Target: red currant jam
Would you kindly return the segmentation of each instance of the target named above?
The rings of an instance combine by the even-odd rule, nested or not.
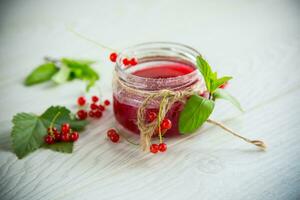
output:
[[[163,63],[152,66],[148,66],[147,68],[141,69],[131,72],[134,76],[153,79],[165,79],[177,77],[192,73],[195,69],[195,67],[190,65],[181,63],[173,62],[169,62],[167,63]],[[114,93],[114,99],[113,104],[115,117],[118,123],[128,130],[134,133],[139,134],[139,130],[137,126],[137,115],[138,105],[130,102],[137,100],[134,96],[130,95],[129,100],[122,101],[122,95]],[[179,135],[178,123],[180,112],[183,108],[183,104],[179,102],[175,102],[167,114],[166,118],[170,119],[172,123],[172,127],[164,134],[167,136]],[[155,90],[166,89],[166,87],[158,84],[151,88]],[[158,113],[158,108],[148,108],[146,112],[148,113],[152,111]],[[194,82],[190,84],[184,84],[182,90],[184,87],[188,87],[192,84],[196,84]],[[127,96],[124,93],[123,96]]]

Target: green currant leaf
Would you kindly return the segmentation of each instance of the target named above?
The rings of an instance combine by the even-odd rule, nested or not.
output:
[[[28,86],[29,86],[40,83],[50,80],[51,80],[52,77],[57,73],[58,69],[55,65],[54,63],[50,62],[48,63],[46,63],[39,66],[28,75],[25,81],[25,85]]]
[[[73,119],[75,120],[70,120],[69,123],[71,128],[72,126],[72,130],[79,131],[83,130],[84,128],[88,123],[88,121],[84,120],[79,120]]]
[[[73,151],[73,142],[57,142],[59,143],[50,144],[46,144],[44,143],[42,147],[48,149],[59,152],[66,153],[72,153]]]
[[[226,90],[222,89],[217,89],[213,94],[213,98],[214,100],[219,99],[224,99],[230,102],[241,111],[243,112],[243,110],[240,104],[236,98],[229,94]]]
[[[179,130],[181,134],[188,134],[192,133],[198,129],[208,118],[212,112],[214,107],[214,102],[212,101],[196,95],[192,95],[187,101],[183,110],[180,114],[179,123]]]
[[[14,116],[12,121],[14,125],[11,132],[12,144],[13,149],[16,154],[18,158],[22,158],[32,152],[39,148],[43,143],[43,138],[46,134],[47,133],[47,129],[40,118],[37,116],[33,114],[25,113],[20,113],[15,116]]]

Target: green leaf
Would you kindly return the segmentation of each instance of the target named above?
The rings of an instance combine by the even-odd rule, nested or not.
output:
[[[231,79],[233,79],[231,78],[233,77],[225,76],[224,77],[217,79],[214,80],[211,88],[211,93],[214,93],[216,89],[217,89],[222,85],[227,82]]]
[[[180,114],[179,123],[179,130],[181,134],[189,134],[197,130],[208,118],[212,112],[214,107],[214,102],[212,101],[196,95],[192,95],[187,102],[183,110]]]
[[[80,131],[84,129],[84,128],[88,123],[88,121],[84,120],[78,120],[74,119],[74,120],[69,121],[69,123],[73,130]]]
[[[25,81],[25,85],[29,86],[32,85],[40,83],[47,81],[51,79],[53,75],[57,73],[58,69],[55,65],[54,63],[50,62],[48,63],[46,63],[39,66],[28,75]]]
[[[64,64],[69,68],[71,72],[70,73],[69,80],[78,79],[84,80],[87,81],[87,90],[88,90],[94,85],[97,80],[99,80],[99,76],[97,72],[95,71],[90,67],[91,61],[89,62],[82,60],[75,60],[66,58],[62,58],[61,61]]]
[[[55,83],[60,84],[64,83],[68,81],[71,73],[71,69],[66,65],[65,64],[61,64],[61,68],[59,69],[58,73],[55,74],[52,78],[52,79]]]
[[[40,116],[32,114],[26,113],[20,113],[13,117],[13,122],[14,126],[13,127],[11,135],[13,146],[14,151],[18,157],[18,158],[22,158],[37,149],[42,146],[57,151],[69,153],[73,151],[72,150],[73,144],[65,143],[62,142],[50,145],[44,145],[44,137],[47,133],[47,129],[51,124],[55,116],[57,116],[54,125],[59,131],[62,123],[69,123],[72,129],[78,131],[83,129],[87,125],[87,121],[78,121],[71,117],[71,112],[67,108],[59,106],[51,106]]]
[[[240,104],[236,98],[229,94],[226,90],[222,89],[217,89],[213,94],[213,98],[214,100],[219,99],[224,99],[230,102],[241,111],[243,112],[243,110]]]
[[[197,66],[201,73],[205,81],[206,87],[209,92],[212,90],[210,90],[211,86],[211,79],[212,73],[213,73],[209,64],[200,56],[198,56],[197,59]],[[213,75],[214,77],[214,74]]]
[[[43,143],[43,137],[46,135],[47,129],[40,118],[37,116],[33,114],[25,113],[20,113],[15,116],[14,116],[12,121],[14,125],[11,132],[12,144],[13,149],[16,154],[18,158],[22,158],[32,152],[39,148]]]
[[[43,144],[42,148],[50,149],[54,151],[65,153],[72,153],[73,151],[73,142],[57,142],[59,143],[49,144],[51,145],[45,144]]]

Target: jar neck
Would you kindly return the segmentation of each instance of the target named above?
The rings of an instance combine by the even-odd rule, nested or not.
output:
[[[190,86],[194,84],[200,80],[201,76],[195,65],[196,61],[196,57],[200,55],[200,53],[193,49],[187,46],[181,44],[165,42],[155,42],[153,43],[146,43],[134,46],[126,49],[120,54],[116,63],[115,71],[120,80],[124,84],[130,87],[135,88],[140,90],[153,91],[164,89],[176,90],[180,90]],[[179,67],[184,65],[191,68],[190,72],[179,76],[159,78],[143,77],[134,74],[136,71],[154,67],[157,66],[167,66],[171,65]],[[134,67],[130,67],[124,66],[123,62],[122,62],[124,58],[131,58],[133,57],[138,60],[138,64]],[[162,74],[164,71],[162,68]]]

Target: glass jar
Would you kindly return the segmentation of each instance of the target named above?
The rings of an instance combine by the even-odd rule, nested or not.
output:
[[[184,90],[187,88],[192,87],[201,92],[204,91],[205,86],[201,76],[195,65],[196,63],[196,57],[200,55],[196,50],[188,46],[180,44],[167,42],[154,42],[152,43],[144,43],[126,49],[118,55],[118,57],[115,68],[115,80],[113,83],[113,106],[117,127],[123,131],[139,134],[139,130],[137,126],[137,111],[139,107],[146,98],[141,92],[154,93],[160,90],[165,89],[176,91]],[[184,106],[182,102],[175,102],[165,116],[172,121],[172,128],[168,130],[165,134],[166,137],[180,134],[178,128],[178,122],[180,113]],[[124,58],[130,59],[134,57],[138,60],[138,64],[134,66],[125,66],[122,62]],[[158,113],[158,103],[153,103],[148,105],[146,112],[154,111],[154,112]],[[133,89],[138,92],[128,92],[128,90],[124,89],[124,86]]]

